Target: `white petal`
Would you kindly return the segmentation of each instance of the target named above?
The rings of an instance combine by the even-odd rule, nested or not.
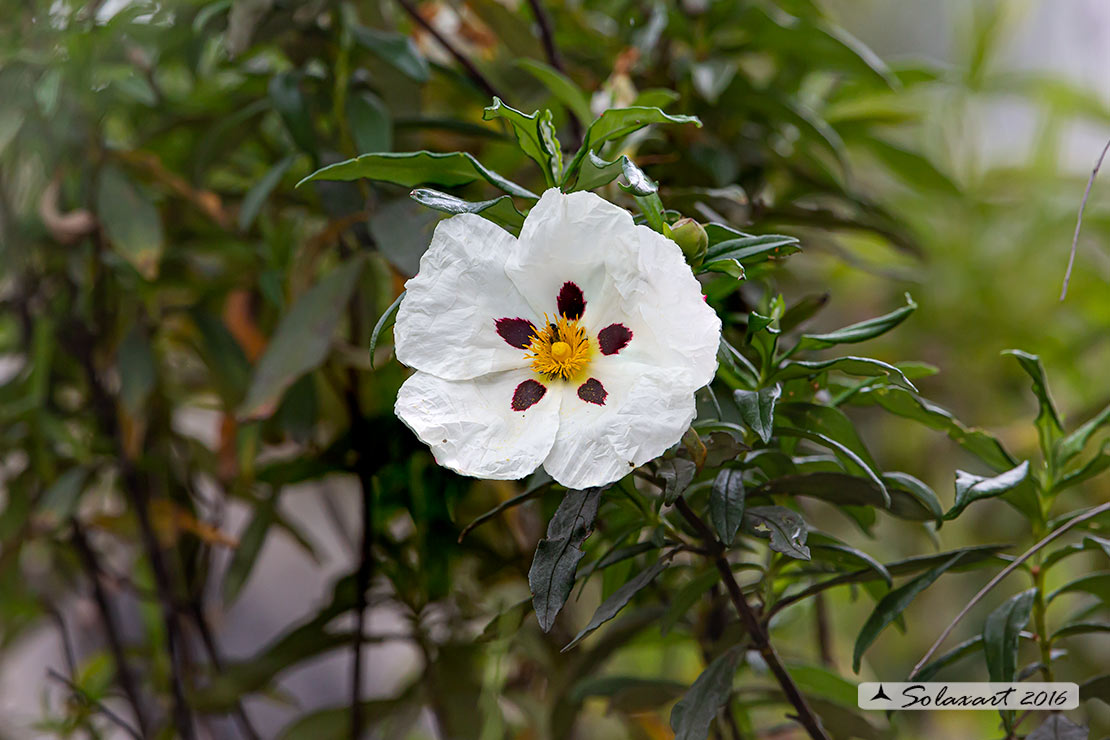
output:
[[[514,411],[512,407],[514,392],[519,384],[534,377],[530,370],[515,370],[496,373],[468,380],[451,381],[418,371],[401,386],[395,406],[396,415],[432,450],[438,464],[465,475],[493,479],[519,479],[534,471],[548,455],[556,435],[561,394],[552,388],[534,405],[524,411]]]
[[[635,239],[633,219],[628,212],[590,192],[561,193],[558,189],[548,189],[527,215],[517,246],[505,267],[507,273],[538,315],[556,315],[556,299],[562,285],[568,281],[576,283],[585,293],[587,321],[595,304],[607,291],[606,261],[615,246],[624,239],[630,246]]]
[[[459,380],[473,378],[493,372],[523,367],[527,364],[524,351],[507,343],[495,331],[495,321],[500,318],[524,318],[536,323],[537,317],[505,273],[504,264],[517,243],[512,235],[483,218],[472,214],[461,214],[442,221],[436,228],[430,246],[421,259],[419,274],[406,283],[407,292],[398,310],[394,332],[397,358],[402,364],[448,379]]]
[[[590,318],[591,329],[604,327],[612,323],[623,323],[633,332],[633,338],[620,353],[621,359],[670,368],[684,368],[689,374],[696,389],[710,382],[716,371],[722,323],[705,301],[699,283],[686,263],[679,247],[671,240],[645,226],[636,226],[634,243],[623,240],[611,251],[607,266],[611,290],[616,294],[608,296],[603,309]]]
[[[607,394],[604,405],[589,403],[578,397],[576,384],[564,384],[558,433],[543,466],[559,484],[576,489],[602,485],[618,480],[640,465],[658,456],[680,439],[695,416],[694,390],[698,387],[687,373],[680,369],[660,368],[610,357],[597,359],[591,366],[589,375],[601,382]]]

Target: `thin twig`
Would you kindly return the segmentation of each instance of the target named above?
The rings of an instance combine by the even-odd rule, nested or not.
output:
[[[52,668],[47,668],[47,676],[63,684],[76,696],[89,705],[94,707],[107,718],[137,740],[143,740],[143,736],[121,717],[101,702],[90,696],[78,685]]]
[[[71,518],[72,540],[86,574],[90,581],[93,589],[93,596],[103,624],[109,648],[116,665],[116,678],[119,685],[131,706],[142,737],[150,737],[150,727],[143,711],[143,706],[134,677],[126,660],[119,629],[112,611],[110,603],[99,578],[100,570],[97,557],[89,544],[82,527],[76,518]]]
[[[189,602],[190,612],[206,651],[213,666],[218,672],[222,672],[224,663],[222,656],[203,612],[203,607],[198,598],[194,598]],[[240,699],[236,697],[233,708],[233,714],[241,732],[250,740],[259,740],[260,736],[254,727]]]
[[[460,51],[425,19],[419,13],[410,0],[395,0],[413,20],[417,24],[436,40],[464,68],[468,77],[490,97],[498,97],[503,100],[507,100],[506,96],[499,92],[474,64]]]
[[[1092,186],[1107,153],[1110,149],[1110,140],[1108,140],[1097,161],[1088,180],[1079,209],[1068,262],[1061,293],[1059,301],[1063,301],[1066,297],[1077,250],[1078,239],[1080,234],[1084,212]]]
[[[824,729],[820,721],[787,671],[771,642],[768,634],[754,611],[747,601],[733,574],[722,547],[713,533],[702,519],[689,507],[684,498],[680,497],[675,501],[675,507],[713,551],[713,561],[729,593],[731,599],[752,642],[774,675],[788,701],[793,705],[797,712],[797,718],[813,740],[829,740],[829,736]]]
[[[987,583],[969,602],[946,628],[926,653],[914,667],[909,677],[911,681],[940,647],[956,626],[985,595],[1029,558],[1037,552],[1078,524],[1110,510],[1110,503],[1104,503],[1070,520],[1053,531],[1012,562]]]

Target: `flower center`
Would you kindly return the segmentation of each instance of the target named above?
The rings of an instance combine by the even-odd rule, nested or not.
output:
[[[545,316],[545,326],[535,331],[528,347],[531,366],[535,372],[552,380],[578,380],[583,374],[584,370],[588,367],[592,352],[586,332],[578,323],[578,319],[569,319],[565,316],[560,316],[554,323]]]

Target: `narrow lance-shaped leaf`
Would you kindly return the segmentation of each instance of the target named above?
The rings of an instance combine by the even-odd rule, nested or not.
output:
[[[384,330],[395,317],[397,312],[406,293],[404,290],[382,314],[377,321],[372,331],[369,344],[370,368],[374,369],[375,360],[374,359],[375,351],[381,334]]]
[[[113,249],[129,263],[145,280],[154,280],[157,276],[165,242],[161,219],[157,208],[145,193],[137,186],[117,167],[109,165],[102,169],[98,183],[96,207],[97,215]]]
[[[248,419],[259,419],[272,415],[287,388],[302,376],[320,366],[327,356],[335,329],[345,314],[345,310],[366,262],[360,257],[355,257],[335,269],[300,297],[278,325],[273,337],[255,368],[245,401],[239,410],[239,416]]]
[[[533,607],[542,630],[546,632],[550,630],[572,589],[578,563],[585,553],[579,548],[592,531],[593,522],[597,512],[602,488],[567,491],[548,525],[546,537],[539,542],[528,575],[529,585],[533,598]]]
[[[823,334],[804,334],[794,351],[822,349],[839,344],[858,343],[884,334],[897,326],[916,310],[917,305],[907,292],[905,306],[886,315],[863,321],[835,331]]]
[[[1110,405],[1107,405],[1103,410],[1083,424],[1071,434],[1061,440],[1057,448],[1057,460],[1059,465],[1064,465],[1083,450],[1092,435],[1102,427],[1110,422]]]
[[[722,543],[727,546],[731,544],[742,522],[745,504],[745,490],[742,471],[738,469],[724,468],[718,474],[711,489],[709,502],[710,520]]]
[[[579,121],[584,125],[588,124],[592,119],[588,97],[573,81],[561,72],[547,64],[531,59],[521,59],[516,62],[517,66],[531,74],[545,86],[557,100],[564,104]]]
[[[1029,472],[1029,463],[1026,461],[1004,473],[993,477],[985,477],[972,474],[962,471],[957,471],[955,502],[952,508],[944,515],[946,520],[954,519],[972,502],[982,499],[998,496],[1011,490],[1027,479]]]
[[[781,386],[776,385],[755,391],[735,390],[734,396],[742,420],[765,444],[770,441],[773,430],[775,404],[782,392]]]
[[[653,123],[694,124],[700,128],[701,122],[696,117],[683,115],[670,115],[657,108],[648,107],[610,108],[591,123],[586,132],[583,143],[565,170],[563,184],[572,182],[588,152],[592,150],[599,151],[604,143],[627,135]]]
[[[1037,589],[1029,589],[1009,599],[991,613],[985,621],[983,632],[983,643],[989,675],[992,682],[1012,682],[1016,673],[1018,645],[1021,631],[1029,621]]]
[[[538,111],[528,114],[504,104],[500,98],[494,96],[493,104],[484,110],[483,120],[502,119],[509,124],[522,151],[540,166],[548,185],[555,184],[552,167],[552,155],[541,140]]]
[[[755,536],[770,540],[769,546],[773,550],[797,559],[810,560],[811,554],[806,544],[808,528],[805,522],[797,512],[781,506],[754,506],[747,508],[743,515],[743,526],[745,531]]]
[[[517,210],[510,196],[504,195],[490,200],[474,202],[464,200],[450,194],[426,188],[417,188],[410,193],[410,197],[418,203],[441,212],[453,214],[468,213],[480,215],[515,235],[519,235],[524,222],[524,215]]]
[[[839,457],[845,460],[848,467],[864,474],[873,481],[882,494],[886,506],[889,507],[891,502],[890,495],[885,483],[875,468],[845,444],[826,435],[805,429],[779,425],[775,430],[780,434],[802,438],[832,449]]]
[[[879,601],[858,635],[853,654],[853,670],[858,674],[863,654],[879,635],[883,629],[900,616],[913,600],[919,594],[934,582],[946,571],[957,564],[963,556],[962,552],[954,555],[935,567],[888,593]]]
[[[281,160],[268,170],[250,189],[245,195],[238,215],[237,224],[240,231],[247,231],[251,226],[263,205],[295,160],[295,156],[288,156]]]
[[[1039,410],[1035,422],[1038,431],[1042,452],[1048,461],[1056,456],[1056,444],[1063,432],[1063,426],[1049,393],[1046,375],[1039,356],[1027,353],[1020,350],[1012,349],[1002,352],[1015,357],[1024,371],[1029,375],[1032,381],[1032,390],[1038,401]]]
[[[694,462],[685,458],[675,457],[658,460],[656,464],[656,476],[662,480],[664,487],[664,503],[669,505],[679,498],[689,486],[697,472],[697,467]]]
[[[268,89],[272,105],[278,112],[295,144],[303,151],[312,155],[315,161],[317,150],[316,136],[308,104],[300,89],[299,75],[290,72],[281,72],[271,78]]]
[[[595,189],[611,182],[623,174],[628,184],[618,183],[622,189],[634,195],[646,196],[657,191],[659,187],[649,178],[625,154],[612,161],[605,161],[594,152],[590,151],[583,162],[577,178],[571,187],[563,186],[566,192]]]
[[[780,381],[803,377],[811,377],[820,373],[834,371],[857,377],[887,377],[913,391],[918,390],[899,368],[884,362],[870,358],[849,356],[820,361],[788,361],[772,375],[772,379]]]
[[[120,398],[126,410],[133,415],[139,413],[154,389],[157,378],[157,372],[155,360],[148,336],[138,324],[132,326],[121,343],[117,353],[117,364],[120,377]]]
[[[632,598],[639,591],[654,580],[670,563],[669,555],[665,555],[650,567],[638,574],[615,591],[599,607],[585,628],[578,633],[561,651],[565,652],[571,649],[600,626],[614,617]]]
[[[720,709],[728,701],[731,694],[733,679],[741,652],[739,648],[734,647],[716,658],[699,676],[680,701],[676,703],[671,712],[670,725],[675,734],[675,740],[707,740],[710,726]]]
[[[406,35],[355,25],[349,25],[350,31],[355,42],[364,47],[417,83],[429,80],[429,66],[427,61],[420,53],[414,41]]]

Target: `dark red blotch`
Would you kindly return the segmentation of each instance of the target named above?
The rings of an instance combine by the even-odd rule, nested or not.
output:
[[[557,305],[560,314],[571,320],[577,320],[583,315],[586,303],[582,290],[574,282],[568,281],[563,284],[557,296]]]
[[[540,400],[545,394],[547,390],[545,386],[534,380],[530,379],[524,381],[518,385],[513,394],[512,405],[513,410],[519,411],[523,411],[529,408]]]
[[[632,331],[622,324],[618,323],[614,323],[604,328],[599,332],[598,337],[599,348],[603,355],[612,355],[617,353],[626,347],[633,336]]]
[[[535,332],[535,326],[525,318],[500,318],[495,321],[496,331],[511,346],[522,349],[527,349]]]
[[[600,382],[594,378],[590,378],[578,388],[577,394],[581,400],[601,406],[605,404],[608,393]]]

